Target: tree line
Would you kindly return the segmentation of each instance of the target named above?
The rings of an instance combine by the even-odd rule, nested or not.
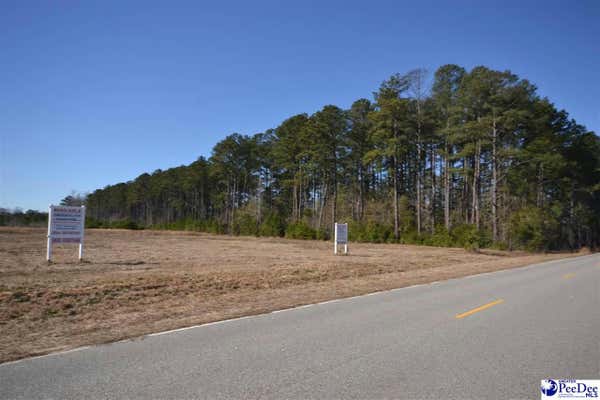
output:
[[[48,225],[48,212],[35,210],[30,209],[24,212],[22,209],[18,207],[14,209],[4,208],[0,208],[0,226],[18,226],[41,227]],[[60,205],[65,206],[80,206],[85,204],[86,198],[86,194],[80,194],[73,192],[61,200]]]
[[[481,66],[468,71],[458,65],[444,65],[435,72],[431,83],[425,70],[419,69],[387,78],[370,99],[357,99],[347,111],[331,104],[312,114],[295,114],[276,127],[253,135],[231,134],[215,145],[209,159],[202,157],[189,165],[142,174],[134,180],[101,188],[86,196],[87,213],[93,226],[110,227],[192,229],[219,233],[328,239],[334,222],[350,222],[350,239],[362,241],[416,243],[445,246],[520,248],[535,250],[592,248],[600,245],[600,139],[536,92],[536,86],[508,71],[497,71]]]
[[[48,213],[29,209],[25,212],[19,208],[13,210],[6,208],[0,208],[0,226],[23,226],[38,227],[47,226]]]

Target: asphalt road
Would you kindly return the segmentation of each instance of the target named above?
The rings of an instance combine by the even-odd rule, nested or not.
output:
[[[546,378],[600,378],[600,254],[583,257],[402,289],[208,325],[122,342],[0,365],[0,398],[11,398],[392,398],[413,399],[428,398],[485,399],[540,398],[540,380]]]

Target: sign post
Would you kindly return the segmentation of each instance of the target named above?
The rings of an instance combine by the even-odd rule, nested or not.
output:
[[[334,223],[334,254],[338,255],[338,244],[344,244],[344,254],[348,254],[348,225],[346,224]]]
[[[49,263],[51,261],[52,251],[52,239],[51,234],[52,218],[53,218],[52,214],[53,210],[53,206],[51,204],[49,207],[48,219],[48,223],[47,244],[47,253],[46,258]]]
[[[85,225],[85,206],[78,207],[66,206],[56,206],[50,205],[49,209],[47,247],[47,253],[46,257],[48,262],[51,262],[53,244],[58,243],[79,243],[79,248],[78,257],[80,262],[83,257],[84,227]]]

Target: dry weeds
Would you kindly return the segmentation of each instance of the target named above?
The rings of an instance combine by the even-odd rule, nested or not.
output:
[[[104,343],[169,329],[365,293],[519,266],[547,260],[571,256],[571,254],[533,254],[493,251],[473,253],[458,249],[397,245],[351,244],[349,256],[333,256],[331,242],[289,240],[273,238],[228,237],[186,232],[104,230],[87,230],[84,263],[76,263],[76,245],[56,245],[53,264],[45,263],[45,233],[44,229],[0,228],[0,362],[90,344]]]

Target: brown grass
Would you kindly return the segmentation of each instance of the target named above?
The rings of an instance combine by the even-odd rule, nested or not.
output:
[[[186,232],[87,230],[84,263],[76,263],[76,245],[56,245],[53,264],[45,263],[45,233],[44,229],[0,228],[0,362],[90,344],[109,342],[154,332],[359,294],[519,266],[542,261],[570,256],[570,254],[537,255],[496,251],[473,253],[458,249],[397,245],[351,244],[349,256],[333,256],[331,242],[287,240],[271,238],[228,237]]]

